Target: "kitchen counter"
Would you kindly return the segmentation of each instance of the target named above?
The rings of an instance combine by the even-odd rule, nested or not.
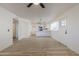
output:
[[[48,31],[36,31],[36,36],[50,36],[50,33],[52,32]]]

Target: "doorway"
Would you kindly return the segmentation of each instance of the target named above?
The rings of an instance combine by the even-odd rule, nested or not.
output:
[[[13,42],[16,42],[18,39],[18,19],[17,21],[14,17],[13,20]]]

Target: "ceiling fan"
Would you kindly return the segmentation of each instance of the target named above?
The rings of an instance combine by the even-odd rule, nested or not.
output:
[[[43,8],[45,8],[44,4],[42,3],[29,3],[27,6],[28,8],[32,6],[33,5],[39,5]]]

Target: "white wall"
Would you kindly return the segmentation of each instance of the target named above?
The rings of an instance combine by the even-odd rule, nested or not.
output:
[[[13,34],[12,29],[12,24],[13,20],[12,19],[16,16],[7,10],[1,7],[0,8],[0,51],[10,46],[10,44],[11,46],[13,42],[12,35],[13,37],[12,32]],[[8,33],[8,28],[10,31]]]
[[[19,40],[23,38],[27,38],[30,37],[31,33],[31,22],[30,21],[26,19],[18,18],[17,17],[16,15],[8,11],[7,9],[0,7],[0,51],[1,51],[6,48],[13,44],[13,18],[15,18],[15,19],[19,21],[18,28],[18,36]],[[8,28],[10,30],[8,33]],[[16,18],[17,18],[17,19],[16,19]]]
[[[64,19],[62,20],[66,19],[66,27],[60,27],[59,31],[55,32],[52,31],[52,37],[64,44],[77,53],[79,53],[79,5],[77,6],[76,6],[63,14],[63,15],[58,18],[57,20],[59,20]],[[65,34],[65,29],[67,29],[67,34]]]
[[[18,28],[18,36],[19,40],[23,39],[24,38],[29,38],[31,34],[32,26],[30,20],[19,18],[18,21],[19,19]]]

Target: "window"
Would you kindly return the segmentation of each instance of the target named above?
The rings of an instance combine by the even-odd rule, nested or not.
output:
[[[61,26],[66,26],[66,20],[61,20]]]
[[[58,31],[59,29],[59,22],[58,21],[53,23],[52,23],[50,27],[50,30],[54,31]]]

